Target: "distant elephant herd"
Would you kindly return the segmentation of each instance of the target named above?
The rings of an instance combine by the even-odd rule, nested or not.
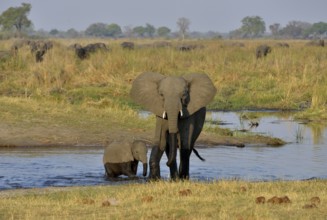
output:
[[[269,46],[265,44],[261,45],[259,45],[256,49],[256,57],[257,59],[260,58],[267,56],[267,54],[271,52],[272,50],[271,46]],[[308,46],[315,46],[324,47],[324,41],[325,40],[321,39],[317,41],[315,40],[311,41],[306,44]],[[276,44],[277,47],[281,47],[288,48],[290,47],[288,43],[287,43],[280,42]]]
[[[26,46],[29,47],[31,52],[34,56],[36,62],[42,62],[46,53],[55,45],[55,42],[48,40],[26,40],[24,39],[15,41],[11,47],[11,51],[0,51],[0,61],[4,59],[13,55],[17,54],[20,49]],[[176,45],[175,46],[171,43],[167,41],[160,41],[152,43],[136,45],[133,41],[126,41],[119,44],[123,49],[130,50],[146,48],[158,48],[171,47],[177,50],[182,51],[189,51],[197,49],[201,49],[205,46],[198,44],[188,44],[184,43]],[[82,60],[89,58],[92,53],[99,51],[105,52],[109,52],[112,50],[104,43],[99,42],[97,43],[91,43],[84,46],[78,43],[73,44],[67,47],[71,49],[75,50],[76,57]],[[264,44],[260,45],[256,48],[255,55],[257,59],[267,56],[272,50],[271,46]],[[310,41],[305,45],[309,46],[317,46],[324,47],[324,40],[323,39]],[[246,46],[240,42],[230,42],[225,44],[225,46],[242,47]],[[281,47],[288,48],[290,44],[280,42],[276,44],[276,47]]]

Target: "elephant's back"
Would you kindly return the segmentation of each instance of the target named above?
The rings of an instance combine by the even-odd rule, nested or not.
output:
[[[126,141],[115,141],[105,147],[103,158],[103,164],[110,163],[120,163],[127,162],[135,160],[134,159],[132,155],[130,143]]]

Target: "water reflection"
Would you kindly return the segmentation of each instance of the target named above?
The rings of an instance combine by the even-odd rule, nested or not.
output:
[[[252,112],[248,111],[242,112],[221,112],[209,111],[206,119],[208,126],[213,126],[218,125],[223,128],[228,128],[237,131],[246,131],[280,138],[287,142],[307,144],[321,144],[326,143],[327,133],[327,125],[319,124],[307,123],[303,121],[294,121],[292,112]],[[253,126],[254,123],[258,123],[258,126]]]

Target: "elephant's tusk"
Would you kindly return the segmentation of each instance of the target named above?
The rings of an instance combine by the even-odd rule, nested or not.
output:
[[[166,117],[166,112],[164,110],[162,117],[164,120]]]
[[[181,118],[183,116],[183,112],[181,108],[180,113]]]

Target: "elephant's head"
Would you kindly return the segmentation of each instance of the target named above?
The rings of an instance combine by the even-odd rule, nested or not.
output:
[[[143,166],[143,176],[146,176],[147,174],[148,161],[147,158],[147,148],[146,144],[142,141],[139,141],[137,140],[133,142],[131,150],[132,150],[132,154],[134,158],[135,159],[142,162]]]
[[[216,93],[216,89],[209,77],[205,74],[194,73],[181,76],[165,76],[158,73],[142,73],[134,80],[131,91],[131,96],[134,101],[158,116],[168,120],[169,134],[176,134],[178,131],[178,117],[188,117],[203,107],[204,107],[212,100]],[[169,162],[172,159],[169,155]]]
[[[127,140],[123,140],[125,141],[114,141],[107,146],[106,146],[103,157],[103,164],[110,163],[123,163],[130,162],[135,160],[140,161],[143,163],[143,176],[147,175],[148,160],[147,159],[147,148],[146,144],[142,141],[136,140],[132,142],[133,141]]]

